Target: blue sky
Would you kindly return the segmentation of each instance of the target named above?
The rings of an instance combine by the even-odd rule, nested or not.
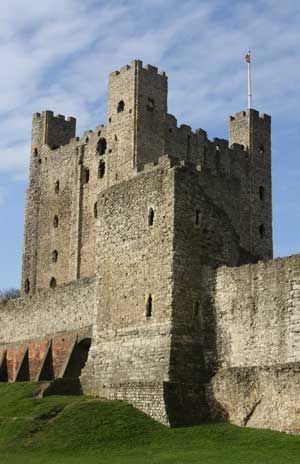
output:
[[[227,117],[247,106],[246,64],[243,57],[249,47],[253,50],[254,82],[254,108],[272,115],[273,143],[273,212],[275,257],[300,252],[300,155],[299,151],[300,141],[300,2],[296,0],[285,0],[283,4],[277,0],[237,1],[215,0],[148,0],[109,1],[85,0],[11,0],[0,5],[0,48],[2,65],[0,76],[0,239],[1,246],[0,288],[18,287],[21,267],[24,205],[24,197],[27,183],[31,122],[32,113],[46,109],[77,118],[78,135],[106,121],[107,76],[109,72],[119,68],[136,58],[165,70],[169,77],[169,112],[175,115],[179,122],[207,130],[210,137],[227,137]]]

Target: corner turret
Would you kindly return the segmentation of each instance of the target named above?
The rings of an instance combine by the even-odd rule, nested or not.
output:
[[[243,145],[249,157],[249,168],[248,175],[242,179],[242,202],[241,229],[245,228],[245,224],[249,225],[249,230],[244,230],[244,234],[242,234],[242,246],[256,256],[263,259],[273,258],[272,230],[272,194],[271,171],[271,116],[264,114],[260,115],[258,111],[253,109],[249,109],[238,113],[233,117],[229,117],[229,137],[230,145],[237,143]]]

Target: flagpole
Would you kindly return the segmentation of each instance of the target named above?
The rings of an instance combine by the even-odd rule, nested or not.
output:
[[[249,59],[247,60],[248,70],[248,109],[251,109],[252,105],[252,82],[251,57],[251,53],[249,49],[248,53]]]

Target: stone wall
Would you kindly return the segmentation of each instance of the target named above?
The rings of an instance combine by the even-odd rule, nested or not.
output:
[[[34,296],[29,295],[25,297],[11,300],[0,304],[0,344],[3,345],[26,341],[44,337],[62,332],[75,331],[92,324],[94,319],[95,293],[95,279],[83,279],[78,281],[60,286],[53,290],[40,290]]]
[[[238,268],[232,268],[222,267],[208,274],[208,286],[210,303],[203,308],[203,317],[207,319],[211,313],[215,314],[215,330],[210,329],[211,333],[215,332],[216,343],[215,347],[219,366],[226,367],[266,366],[300,361],[300,338],[299,334],[300,318],[298,313],[300,306],[300,256],[296,255],[291,257],[242,266]]]
[[[289,364],[264,367],[256,367],[220,369],[212,379],[206,390],[206,396],[209,403],[212,417],[227,420],[237,425],[258,428],[266,428],[294,434],[300,434],[300,403],[299,399],[300,377],[300,363]]]
[[[299,434],[299,407],[298,394],[300,382],[300,371],[299,367],[300,355],[300,255],[234,268],[222,267],[216,270],[209,269],[202,281],[204,302],[201,306],[201,321],[203,333],[203,353],[205,365],[211,378],[207,387],[207,397],[212,412],[239,425],[268,428]]]
[[[158,167],[150,173],[141,174],[131,181],[114,186],[99,195],[98,203],[97,238],[97,274],[99,278],[99,284],[97,300],[97,317],[93,332],[93,341],[88,362],[81,377],[85,392],[110,397],[114,392],[129,391],[132,398],[135,384],[161,384],[168,379],[170,344],[172,293],[172,271],[174,208],[173,203],[174,181],[174,170]],[[136,393],[141,403],[142,388]],[[142,409],[147,411],[147,400],[145,396],[145,405]],[[126,385],[119,391],[119,384]],[[156,407],[161,410],[162,404]]]

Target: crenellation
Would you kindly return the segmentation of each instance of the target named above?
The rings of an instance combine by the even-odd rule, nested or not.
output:
[[[125,71],[127,71],[132,68],[131,67],[130,65],[126,65],[124,66],[120,69],[119,75],[120,74]]]
[[[158,74],[158,68],[154,66],[148,64],[142,69],[144,69],[154,74]]]

